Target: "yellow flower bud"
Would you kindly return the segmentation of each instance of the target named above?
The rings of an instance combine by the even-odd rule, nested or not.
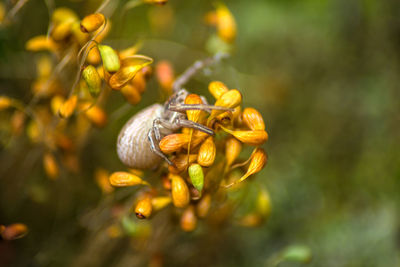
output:
[[[220,3],[219,3],[216,10],[217,22],[218,36],[223,40],[226,42],[231,43],[235,40],[236,36],[236,23],[234,18],[232,14],[229,10],[224,4]]]
[[[43,157],[43,165],[46,173],[49,178],[53,180],[57,179],[59,175],[59,169],[56,161],[54,157],[51,153],[47,152],[49,153],[45,153]]]
[[[89,120],[96,126],[102,128],[100,127],[104,127],[107,123],[107,115],[104,111],[104,110],[97,106],[94,106],[89,109],[84,112],[86,113],[84,113]]]
[[[188,206],[183,213],[181,218],[180,225],[183,231],[189,232],[194,231],[197,225],[197,219],[194,210],[193,206]]]
[[[199,110],[190,110],[186,111],[188,119],[194,122],[198,122],[201,114],[201,113],[205,111]],[[199,95],[195,94],[190,94],[186,97],[185,102],[185,104],[203,104],[203,103]]]
[[[114,189],[111,185],[108,176],[109,178],[109,176],[108,172],[105,169],[99,168],[95,171],[95,179],[99,187],[104,194],[108,194],[114,191]]]
[[[117,187],[135,186],[138,185],[150,185],[145,181],[143,180],[139,177],[133,174],[126,172],[114,172],[109,178],[110,184]]]
[[[23,237],[27,234],[28,230],[27,226],[24,224],[18,223],[14,223],[16,224],[12,224],[5,227],[1,233],[1,235],[4,240],[9,240],[7,241],[18,239]]]
[[[120,68],[120,63],[119,58],[115,50],[109,46],[105,45],[98,44],[97,47],[100,53],[101,58],[103,62],[103,67],[104,67],[106,71],[113,73],[113,72],[117,72]]]
[[[265,188],[261,188],[258,194],[256,206],[257,211],[260,215],[264,217],[268,217],[271,212],[271,202],[270,197],[268,192]]]
[[[265,125],[263,119],[261,115],[256,109],[252,108],[246,108],[243,110],[242,117],[243,121],[246,125],[248,127],[252,130],[265,130]]]
[[[162,209],[171,203],[171,198],[167,196],[163,196],[165,197],[156,197],[152,198],[152,206],[155,211],[161,210]]]
[[[122,60],[121,64],[121,68],[116,73],[111,76],[108,82],[111,88],[115,90],[119,90],[131,80],[132,80],[139,71],[144,67],[152,63],[152,59],[148,57],[136,55],[137,56],[134,56],[128,57]]]
[[[51,17],[52,22],[56,25],[67,21],[78,21],[79,19],[75,12],[68,8],[62,7],[54,10],[54,11],[52,14],[52,19]]]
[[[242,100],[242,96],[240,92],[236,89],[232,89],[220,96],[214,105],[229,108],[234,108],[241,104]],[[225,111],[216,110],[212,110],[209,120],[210,121],[219,114],[223,113]]]
[[[189,168],[188,169],[188,173],[193,186],[200,192],[202,191],[204,184],[204,176],[202,168],[199,164],[191,164]]]
[[[170,175],[170,179],[172,179],[171,188],[172,198],[174,206],[181,208],[185,207],[189,204],[190,198],[189,190],[187,185],[183,178],[177,175],[171,174]]]
[[[65,39],[70,35],[72,27],[73,21],[64,21],[66,22],[62,22],[56,25],[55,26],[52,30],[50,36],[51,34],[52,39],[57,42],[61,41]]]
[[[172,162],[175,164],[168,167],[169,172],[176,174],[178,174],[182,172],[188,168],[188,165],[196,161],[197,157],[197,154],[190,154],[189,157],[185,154],[179,154],[178,156],[172,159]]]
[[[227,167],[231,166],[237,158],[239,155],[242,149],[242,145],[240,141],[233,137],[231,137],[226,141],[225,146],[225,154]]]
[[[232,135],[239,140],[244,143],[249,145],[258,146],[263,144],[268,140],[268,136],[267,132],[263,130],[247,131],[234,131],[226,128],[221,125],[220,126],[221,128],[228,133]]]
[[[178,151],[182,148],[189,143],[190,139],[188,135],[184,134],[171,134],[166,136],[160,141],[159,146],[162,152],[166,154],[169,154]]]
[[[77,95],[73,95],[65,101],[61,106],[58,113],[59,113],[59,116],[63,118],[67,118],[72,115],[76,107],[78,99]]]
[[[55,42],[46,36],[45,35],[41,35],[32,38],[29,40],[27,42],[25,46],[26,50],[31,51],[35,51],[33,52],[46,50],[49,51],[54,52],[57,50],[57,46]]]
[[[58,114],[58,112],[63,104],[65,100],[62,96],[58,95],[53,96],[50,103],[51,109],[54,115]]]
[[[83,18],[80,24],[80,27],[82,32],[89,33],[97,30],[101,26],[104,24],[105,20],[105,18],[103,14],[99,13],[94,13],[96,14],[91,14]]]
[[[208,137],[202,144],[199,151],[197,160],[200,165],[207,167],[211,166],[214,162],[216,154],[216,147],[212,137]]]
[[[100,52],[99,51],[96,44],[92,43],[93,44],[90,44],[88,49],[89,52],[87,56],[86,60],[89,64],[96,65],[100,64],[101,60]]]
[[[6,109],[11,106],[12,102],[12,99],[8,97],[4,96],[0,96],[0,110],[2,110]]]
[[[249,176],[254,174],[262,170],[266,164],[267,162],[267,155],[263,149],[261,148],[256,148],[253,152],[250,159],[250,163],[246,173],[241,178],[234,182],[226,186],[226,188],[230,187],[243,181],[249,177]]]
[[[101,90],[101,80],[100,76],[97,71],[95,67],[91,65],[88,66],[83,69],[82,74],[82,76],[86,83],[88,87],[90,94],[94,97],[98,96]]]
[[[228,87],[223,83],[219,81],[214,81],[210,83],[209,84],[208,88],[210,93],[214,96],[214,98],[218,100],[222,95],[229,91]]]
[[[197,204],[196,209],[197,214],[199,218],[205,218],[207,215],[211,206],[211,195],[209,194],[207,194],[203,196]]]
[[[121,92],[124,97],[130,104],[135,105],[139,103],[141,99],[141,96],[137,89],[132,85],[131,84],[127,84],[121,88]]]
[[[149,218],[152,212],[152,201],[150,197],[148,196],[147,196],[137,202],[135,209],[135,213],[137,218],[142,219],[144,219]]]

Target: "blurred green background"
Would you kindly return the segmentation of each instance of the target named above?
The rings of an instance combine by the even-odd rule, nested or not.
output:
[[[400,2],[395,0],[378,1],[370,0],[230,0],[225,3],[236,17],[238,36],[232,56],[224,63],[212,69],[211,75],[200,74],[186,86],[190,91],[210,97],[206,87],[210,80],[220,80],[243,93],[244,105],[255,107],[263,114],[270,137],[265,147],[269,155],[268,165],[252,183],[265,184],[271,195],[273,209],[269,221],[257,228],[226,227],[224,231],[207,233],[208,237],[181,233],[179,244],[167,244],[169,253],[165,255],[165,266],[267,266],[268,262],[288,246],[299,244],[310,248],[314,257],[309,266],[400,266],[399,202],[400,182],[400,77]],[[0,242],[0,261],[11,266],[78,266],[77,260],[83,252],[89,236],[85,217],[105,201],[92,177],[94,169],[100,166],[112,171],[124,169],[115,152],[115,141],[120,128],[133,113],[160,99],[158,86],[153,78],[139,105],[112,119],[104,130],[94,129],[80,156],[82,170],[77,174],[64,173],[56,182],[46,179],[38,154],[42,149],[31,145],[25,137],[2,149],[0,156],[0,223],[24,222],[31,230],[25,238],[5,244]],[[179,74],[196,60],[206,57],[214,30],[204,25],[202,16],[214,7],[211,1],[171,0],[165,7],[141,6],[128,11],[125,17],[119,15],[121,11],[118,7],[112,18],[113,28],[106,42],[120,49],[143,40],[142,53],[158,60],[170,59]],[[44,1],[30,0],[21,10],[12,24],[0,29],[0,93],[28,102],[31,97],[29,87],[35,77],[34,54],[24,51],[25,42],[32,37],[46,32],[48,23],[47,9]],[[89,253],[95,263],[83,266],[126,266],[129,240],[112,242],[113,248]],[[94,11],[99,1],[55,1],[56,6],[69,6],[82,16]],[[163,12],[164,7],[170,12],[171,23],[154,29],[154,13]],[[120,95],[114,95],[106,108],[111,113],[125,102]],[[283,263],[279,266],[302,266],[302,263]]]

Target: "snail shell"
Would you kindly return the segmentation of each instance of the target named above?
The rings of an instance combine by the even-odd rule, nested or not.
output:
[[[153,126],[153,120],[158,117],[161,117],[163,112],[163,106],[159,104],[153,104],[135,115],[125,124],[119,134],[117,144],[117,152],[120,159],[123,163],[129,167],[137,169],[148,169],[156,166],[161,162],[162,158],[150,150],[150,143],[148,139],[148,132]]]

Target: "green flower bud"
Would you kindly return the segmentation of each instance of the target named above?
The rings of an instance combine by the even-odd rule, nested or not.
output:
[[[95,67],[91,65],[89,65],[83,70],[82,75],[88,87],[90,93],[93,97],[97,96],[100,92],[101,88],[101,79]]]
[[[199,164],[192,164],[189,168],[188,170],[189,176],[193,185],[197,190],[201,192],[203,188],[204,184],[204,176],[202,168]]]
[[[100,55],[102,59],[105,70],[112,73],[117,72],[120,68],[120,63],[119,58],[115,50],[109,46],[105,45],[99,45],[101,44],[97,45],[97,46],[100,52]]]

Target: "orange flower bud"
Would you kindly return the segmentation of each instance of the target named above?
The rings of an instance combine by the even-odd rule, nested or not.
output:
[[[54,41],[44,35],[40,35],[32,38],[27,42],[25,47],[27,51],[32,51],[36,52],[37,51],[41,51],[46,50],[54,52],[57,50],[57,46],[54,42]]]
[[[216,10],[217,22],[218,36],[223,40],[226,42],[231,43],[235,40],[236,36],[236,23],[234,18],[232,14],[226,6],[221,3],[219,3]]]
[[[150,185],[145,181],[143,180],[139,177],[133,174],[125,172],[114,172],[109,178],[110,184],[117,187],[122,187],[140,185]]]
[[[23,237],[27,234],[28,230],[27,226],[24,224],[20,223],[16,223],[6,226],[4,229],[1,233],[2,238],[5,240],[13,240],[18,239]]]
[[[262,217],[258,214],[254,213],[250,213],[240,218],[239,222],[239,225],[246,227],[254,227],[259,226],[262,222]]]
[[[193,206],[188,206],[183,213],[181,218],[180,225],[183,231],[189,232],[194,231],[197,225],[197,219],[194,210]]]
[[[214,81],[210,83],[209,84],[208,88],[210,93],[214,96],[214,98],[218,100],[222,95],[229,91],[228,87],[223,83],[219,81]]]
[[[58,114],[59,111],[65,100],[62,96],[58,95],[53,96],[50,103],[51,109],[54,115]]]
[[[97,106],[94,106],[89,109],[84,112],[86,113],[84,113],[89,120],[96,126],[99,127],[103,127],[106,125],[107,121],[107,116],[103,109]]]
[[[197,214],[199,218],[205,218],[207,215],[211,206],[211,195],[209,194],[207,194],[203,196],[197,204],[196,209]]]
[[[262,130],[248,131],[233,131],[226,128],[221,125],[220,126],[221,128],[228,133],[232,134],[233,136],[245,144],[257,146],[264,144],[268,139],[268,135],[266,131]]]
[[[45,153],[43,157],[43,165],[46,173],[49,178],[53,180],[57,179],[59,175],[59,169],[56,161],[54,157],[51,153]]]
[[[171,173],[178,174],[182,172],[188,168],[188,164],[190,164],[196,161],[197,157],[198,157],[197,154],[190,154],[188,159],[188,155],[184,154],[179,154],[178,156],[172,159],[172,162],[175,164],[169,166],[168,169]]]
[[[143,93],[145,91],[146,87],[146,83],[145,74],[143,72],[144,67],[143,69],[136,74],[134,78],[130,81],[131,85],[135,87],[138,91],[139,93]]]
[[[234,108],[241,104],[242,100],[242,96],[240,92],[236,89],[232,89],[220,96],[214,105],[229,108]],[[211,117],[210,115],[209,121],[219,114],[223,113],[223,111],[217,110],[212,110]]]
[[[160,61],[156,66],[156,75],[159,83],[164,90],[169,94],[171,93],[173,83],[175,78],[174,77],[174,71],[172,66],[170,62],[166,61]]]
[[[208,25],[212,26],[216,26],[217,24],[217,19],[216,12],[214,11],[210,11],[206,13],[204,17],[204,22]]]
[[[72,115],[76,107],[78,99],[77,95],[73,95],[65,101],[61,106],[58,112],[59,116],[63,118],[67,118]]]
[[[82,76],[88,87],[90,94],[94,97],[98,96],[101,90],[101,80],[100,76],[97,71],[95,67],[91,65],[88,66],[83,69],[82,74]]]
[[[229,137],[231,138],[227,139],[225,149],[225,154],[227,167],[230,167],[228,166],[232,165],[239,155],[242,149],[242,145],[240,141],[233,137]]]
[[[195,130],[193,132],[191,143],[191,147],[193,148],[197,146],[202,143],[205,138],[209,137],[209,135],[208,134],[201,131]]]
[[[182,208],[188,205],[190,200],[190,196],[188,187],[185,181],[184,181],[182,177],[178,176],[179,175],[170,174],[170,179],[172,179],[171,188],[172,198],[174,206],[179,207],[177,208]]]
[[[80,27],[82,32],[89,33],[97,30],[101,26],[104,24],[105,20],[105,18],[103,14],[99,13],[94,13],[96,14],[91,14],[83,18],[80,24]]]
[[[152,206],[155,211],[161,210],[162,209],[167,206],[167,205],[171,203],[171,198],[167,196],[163,196],[165,197],[156,197],[152,198]]]
[[[147,196],[137,202],[135,209],[135,213],[137,218],[141,219],[145,219],[149,217],[151,215],[152,211],[152,201],[150,197],[148,196]]]
[[[214,162],[216,154],[216,147],[212,137],[208,137],[203,143],[200,147],[197,160],[200,165],[207,167],[211,166]]]
[[[188,119],[194,122],[198,122],[201,114],[204,111],[200,110],[190,110],[186,111]],[[200,97],[196,94],[190,94],[186,97],[185,102],[185,104],[203,104],[203,103]]]
[[[111,88],[115,90],[119,90],[131,80],[132,80],[139,71],[144,67],[152,63],[152,59],[148,57],[137,55],[129,57],[128,57],[122,60],[120,70],[111,76],[108,82]]]
[[[86,59],[87,62],[92,65],[96,65],[100,64],[101,60],[100,52],[99,51],[96,44],[92,43],[93,44],[90,44],[88,49],[89,52]]]
[[[256,109],[252,108],[246,108],[243,110],[242,117],[243,121],[246,125],[248,127],[252,130],[265,130],[265,125],[263,119],[261,115]]]
[[[3,231],[4,233],[4,231],[6,227],[4,225],[0,225],[0,236]]]
[[[243,181],[249,177],[249,176],[254,174],[262,170],[266,164],[267,162],[267,155],[263,149],[261,148],[257,148],[252,152],[250,163],[246,173],[238,180],[226,186],[227,188],[239,183]]]
[[[183,147],[189,143],[190,139],[188,135],[184,134],[171,134],[166,136],[160,141],[159,146],[162,152],[166,154],[169,154],[178,151]]]
[[[139,103],[141,99],[141,96],[137,89],[132,85],[130,84],[126,84],[125,86],[121,88],[121,92],[124,97],[130,104],[135,105]]]
[[[114,189],[111,185],[108,176],[109,178],[109,176],[108,172],[105,169],[99,168],[95,171],[95,179],[99,187],[104,194],[108,194],[114,191]]]
[[[3,110],[11,106],[12,102],[12,99],[8,97],[4,96],[0,96],[0,110]]]
[[[161,6],[167,3],[169,1],[167,0],[141,0],[145,3],[157,5],[160,5]]]

